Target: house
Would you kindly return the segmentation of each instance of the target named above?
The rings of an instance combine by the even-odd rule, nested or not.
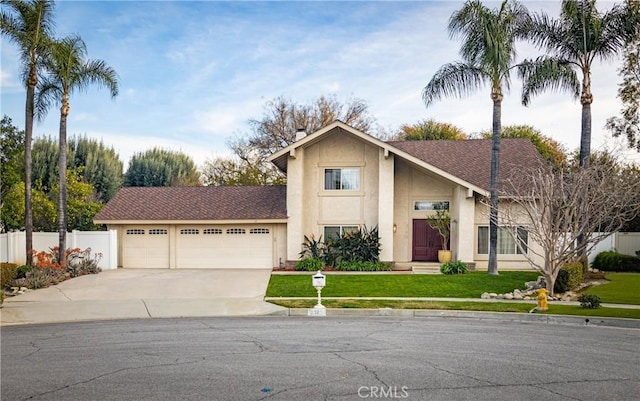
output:
[[[331,236],[359,226],[378,227],[381,244],[380,260],[394,262],[399,265],[434,261],[441,246],[438,233],[427,224],[427,217],[439,209],[448,208],[451,214],[451,248],[455,259],[476,264],[476,269],[486,269],[488,258],[488,212],[481,199],[489,196],[491,140],[384,142],[337,121],[314,133],[300,136],[296,142],[272,155],[269,160],[287,175],[287,186],[242,187],[166,187],[121,189],[96,217],[95,222],[117,230],[119,242],[119,265],[123,267],[188,268],[271,268],[294,263],[299,257],[304,235]],[[539,167],[544,161],[529,139],[503,139],[501,147],[501,180],[515,172]],[[498,260],[500,269],[527,268],[528,264],[510,235],[502,229],[499,233]],[[522,240],[528,242],[525,228]]]

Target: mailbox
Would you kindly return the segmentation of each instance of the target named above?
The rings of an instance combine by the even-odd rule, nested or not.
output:
[[[314,287],[318,290],[319,290],[325,287],[326,283],[326,276],[322,274],[320,270],[314,275],[313,274],[312,281],[313,287]]]

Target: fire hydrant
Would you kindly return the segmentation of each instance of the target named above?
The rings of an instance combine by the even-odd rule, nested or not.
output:
[[[544,289],[546,288],[542,288],[537,290],[538,295],[537,296],[537,308],[540,310],[548,310],[547,296],[548,290]]]

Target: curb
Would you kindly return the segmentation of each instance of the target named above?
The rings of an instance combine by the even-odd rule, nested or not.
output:
[[[326,316],[335,317],[393,317],[416,318],[462,318],[480,320],[502,321],[528,323],[536,323],[564,325],[610,327],[640,330],[640,320],[636,319],[616,318],[585,316],[547,315],[506,312],[488,312],[466,311],[436,310],[410,309],[393,309],[389,308],[371,309],[359,309],[325,308]],[[276,312],[271,316],[308,316],[310,308],[288,308],[283,311]]]

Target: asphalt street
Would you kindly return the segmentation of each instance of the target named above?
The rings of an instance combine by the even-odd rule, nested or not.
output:
[[[286,317],[208,318],[120,320],[2,327],[1,332],[1,399],[6,401],[35,400],[89,401],[94,400],[302,400],[372,400],[379,399],[436,400],[638,400],[640,395],[640,330],[606,327],[521,323],[448,318],[348,317]]]

